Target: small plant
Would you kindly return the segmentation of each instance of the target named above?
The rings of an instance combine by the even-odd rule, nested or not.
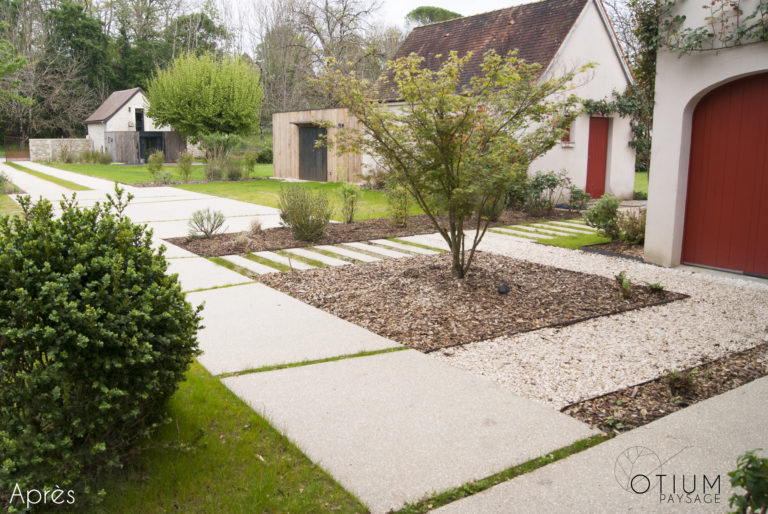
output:
[[[741,454],[737,460],[737,469],[728,473],[732,488],[743,488],[746,493],[740,494],[735,491],[729,500],[730,507],[735,509],[734,513],[758,513],[765,514],[768,510],[768,458],[758,457],[755,453],[763,448],[758,448]]]
[[[156,150],[150,154],[147,160],[148,169],[152,175],[156,182],[157,182],[155,174],[163,169],[164,159],[164,153],[160,150]]]
[[[621,399],[617,399],[615,403],[617,406],[621,406],[623,405],[623,401]]]
[[[106,165],[111,164],[113,159],[112,160],[112,155],[107,152],[102,151],[98,151],[97,154],[97,161],[99,164]]]
[[[618,214],[618,209],[620,204],[620,200],[609,194],[604,194],[598,202],[585,212],[584,217],[588,225],[593,227],[604,233],[606,237],[613,239],[617,239],[619,235]]]
[[[60,152],[59,159],[60,163],[61,162],[69,164],[73,163],[77,160],[76,156],[69,146],[64,145]]]
[[[186,151],[179,154],[177,164],[177,169],[183,181],[189,181],[192,175],[192,171],[193,155]]]
[[[606,421],[606,425],[617,430],[623,430],[625,427],[621,421],[621,419],[617,417],[611,416],[609,416]]]
[[[313,242],[321,239],[332,214],[327,195],[320,191],[312,191],[300,185],[289,185],[281,188],[279,198],[280,217],[283,224],[291,229],[294,238],[305,241]]]
[[[241,179],[243,175],[243,160],[238,158],[233,157],[229,157],[224,160],[223,166],[225,175],[228,180],[232,181],[236,181]]]
[[[3,194],[8,192],[10,188],[10,180],[9,178],[4,172],[0,171],[0,194]]]
[[[650,283],[646,282],[646,284],[651,291],[652,292],[658,294],[664,292],[665,288],[666,287],[659,283]]]
[[[564,170],[557,173],[551,172],[544,173],[538,172],[535,176],[531,178],[526,191],[525,196],[524,210],[534,216],[540,216],[551,213],[557,203],[561,200],[563,191],[571,185],[570,180]]]
[[[258,162],[258,154],[253,151],[249,151],[244,154],[243,159],[243,172],[245,177],[249,178],[251,174],[255,169],[255,167]]]
[[[342,221],[345,223],[351,223],[354,221],[354,217],[359,199],[361,194],[360,188],[352,184],[347,183],[343,183],[339,191],[339,195],[342,203]]]
[[[370,170],[365,174],[360,177],[363,189],[374,190],[383,190],[386,186],[386,171],[380,168],[375,168]]]
[[[670,402],[676,405],[679,405],[682,401],[682,397],[678,395],[679,396],[673,396],[670,400]]]
[[[585,209],[588,202],[592,197],[582,189],[572,185],[569,189],[569,210],[573,211],[576,210],[581,210]]]
[[[223,176],[224,172],[224,167],[222,161],[218,159],[209,159],[205,167],[205,176],[208,181],[216,181],[220,180]]]
[[[629,279],[625,274],[625,272],[622,272],[614,276],[619,289],[619,294],[622,298],[627,299],[632,297],[631,283]]]
[[[248,238],[246,233],[240,233],[235,237],[234,241],[235,245],[239,248],[243,248],[247,246],[249,241],[249,238]]]
[[[397,186],[387,191],[387,197],[392,224],[398,227],[406,227],[408,222],[410,201],[410,195],[404,188]]]
[[[250,232],[253,234],[257,234],[261,232],[262,230],[262,225],[261,221],[257,218],[251,221],[250,226]]]
[[[638,211],[632,211],[618,216],[618,236],[620,240],[628,244],[642,244],[644,241],[646,222],[646,209],[641,209]]]
[[[200,136],[200,145],[204,150],[208,161],[223,161],[229,154],[233,150],[241,143],[241,137],[236,134],[228,134],[217,132]]]
[[[273,151],[271,148],[267,148],[260,151],[257,156],[257,163],[262,164],[269,164],[273,163]]]
[[[167,184],[172,181],[173,175],[171,171],[161,170],[153,173],[153,180],[157,183],[163,184]]]
[[[198,237],[209,238],[221,231],[226,218],[221,211],[211,211],[209,207],[203,210],[198,210],[193,213],[192,217],[188,223],[189,231],[189,235],[193,237]]]

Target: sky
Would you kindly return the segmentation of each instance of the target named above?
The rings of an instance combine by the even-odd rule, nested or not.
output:
[[[466,0],[427,0],[414,2],[413,0],[384,0],[377,17],[388,25],[395,25],[403,27],[405,23],[405,17],[409,12],[417,7],[424,5],[439,7],[459,13],[465,16],[482,13],[490,11],[504,8],[523,3],[527,3],[533,0],[478,0],[474,2],[469,2]]]

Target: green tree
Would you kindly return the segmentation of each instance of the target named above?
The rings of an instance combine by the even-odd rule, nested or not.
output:
[[[209,54],[198,56],[187,54],[173,61],[168,68],[160,70],[150,79],[147,91],[149,106],[147,115],[161,124],[170,126],[196,142],[202,135],[216,133],[248,135],[258,127],[262,95],[258,73],[250,67],[240,58],[227,58],[217,59]]]
[[[578,99],[563,94],[575,73],[544,80],[539,79],[541,65],[523,62],[513,53],[504,58],[492,52],[485,54],[480,72],[464,89],[459,86],[471,53],[461,58],[453,51],[437,71],[423,68],[423,58],[413,55],[398,59],[388,65],[388,72],[398,87],[403,106],[389,109],[370,94],[370,83],[336,69],[321,79],[327,91],[334,94],[340,106],[346,107],[359,121],[364,130],[341,129],[331,143],[339,152],[362,151],[376,156],[391,180],[408,191],[432,222],[452,251],[452,276],[462,279],[470,268],[477,247],[486,232],[490,220],[480,214],[489,207],[503,202],[509,183],[517,173],[526,171],[530,163],[552,147],[563,134],[577,112]],[[475,219],[478,228],[469,242],[465,241],[464,223],[471,218]],[[441,213],[447,213],[447,223],[437,216]]]
[[[409,12],[406,16],[406,22],[415,25],[424,25],[462,17],[461,14],[446,9],[430,6],[421,6]]]
[[[0,39],[0,81],[4,85],[0,90],[0,105],[11,100],[15,100],[21,102],[29,102],[25,98],[11,90],[7,81],[16,82],[14,75],[26,65],[26,59],[22,56],[18,55],[12,43],[5,39]],[[0,23],[0,32],[4,32],[8,25],[5,23]]]

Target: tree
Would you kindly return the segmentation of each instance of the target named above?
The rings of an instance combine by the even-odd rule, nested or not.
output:
[[[147,94],[149,105],[147,115],[162,125],[168,125],[196,142],[201,135],[217,133],[248,135],[258,127],[262,95],[258,74],[240,58],[225,58],[218,60],[209,54],[198,56],[187,54],[174,60],[168,68],[160,70],[150,79]]]
[[[476,249],[487,229],[490,220],[481,214],[485,209],[503,202],[508,185],[516,173],[525,172],[532,161],[552,147],[563,134],[575,115],[577,99],[564,93],[576,72],[549,79],[539,79],[541,65],[524,63],[513,53],[504,58],[491,51],[484,56],[480,73],[463,89],[460,81],[471,54],[460,57],[453,51],[436,71],[423,68],[423,59],[415,55],[400,58],[388,65],[388,73],[398,86],[402,107],[394,109],[381,104],[371,94],[370,83],[336,68],[321,80],[325,88],[358,119],[363,130],[341,129],[330,143],[339,152],[362,151],[375,156],[392,181],[408,191],[432,222],[452,251],[452,276],[463,279],[471,265]],[[477,229],[469,243],[465,242],[464,222],[475,218]],[[439,213],[447,213],[447,224],[438,217]]]
[[[28,101],[18,94],[11,91],[7,83],[5,82],[9,82],[13,85],[17,84],[19,80],[14,77],[26,64],[26,60],[23,56],[19,56],[11,42],[5,39],[0,39],[0,82],[3,82],[3,86],[0,90],[0,106],[11,100],[22,102]],[[0,23],[0,31],[3,31],[8,25],[4,23]]]
[[[425,25],[457,18],[462,17],[461,14],[445,9],[439,7],[427,6],[421,6],[409,12],[406,16],[406,23],[416,25]]]

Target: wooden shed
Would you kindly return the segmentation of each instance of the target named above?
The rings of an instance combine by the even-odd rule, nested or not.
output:
[[[274,176],[280,178],[322,181],[358,182],[363,171],[361,155],[350,153],[338,156],[334,150],[326,147],[317,147],[315,143],[322,135],[332,139],[337,128],[358,128],[357,118],[349,115],[347,108],[328,108],[274,113],[272,119]],[[333,125],[327,130],[324,124],[329,122]]]

